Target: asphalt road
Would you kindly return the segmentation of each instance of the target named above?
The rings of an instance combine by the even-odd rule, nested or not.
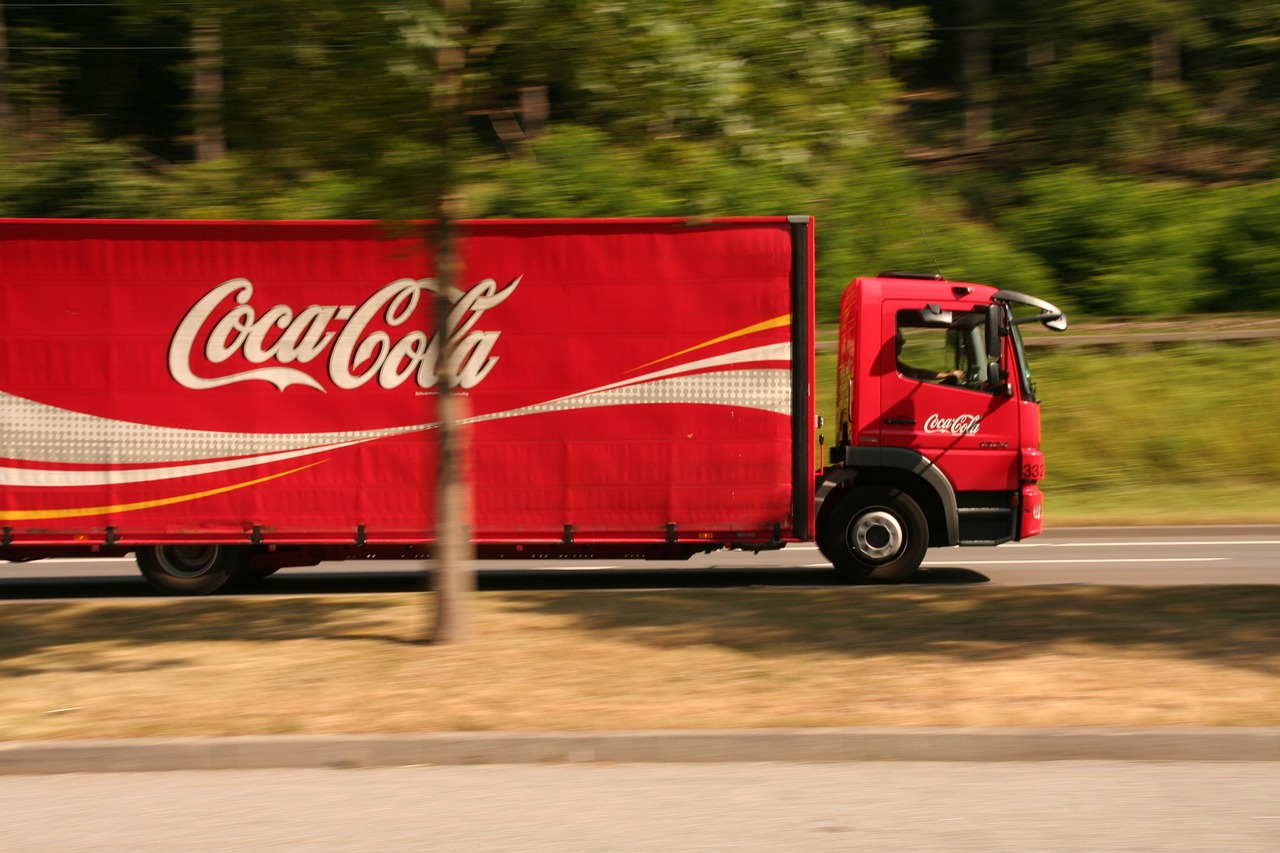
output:
[[[1145,585],[1230,584],[1280,584],[1280,526],[1204,527],[1084,528],[1057,530],[1028,541],[991,548],[932,549],[913,584],[990,584],[1004,586],[1067,584]],[[799,545],[761,554],[725,552],[697,556],[686,562],[478,561],[477,565],[480,590],[784,586],[833,584],[837,580],[813,545]],[[152,596],[131,559],[41,560],[23,564],[0,563],[0,599]],[[422,563],[370,560],[359,564],[331,563],[312,568],[283,570],[245,593],[251,595],[386,592],[411,591],[422,587]]]
[[[0,834],[8,851],[266,850],[297,851],[663,851],[1031,851],[1196,851],[1272,853],[1280,848],[1280,768],[1276,763],[1066,762],[981,764],[871,762],[842,764],[585,765],[386,768],[382,769],[179,772],[0,777]]]

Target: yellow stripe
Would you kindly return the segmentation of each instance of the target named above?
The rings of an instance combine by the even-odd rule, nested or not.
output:
[[[326,460],[316,462],[290,470],[245,482],[189,494],[138,502],[95,507],[73,508],[54,510],[0,510],[0,520],[9,521],[81,517],[140,510],[192,501],[252,486],[302,471],[320,464]]]
[[[727,334],[636,367],[629,372],[640,370],[651,366],[715,344],[761,331],[790,325],[790,315],[786,314]]]

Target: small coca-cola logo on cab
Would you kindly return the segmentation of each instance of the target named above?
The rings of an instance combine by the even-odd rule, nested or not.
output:
[[[945,418],[937,414],[933,414],[926,419],[923,432],[933,434],[948,434],[957,436],[974,435],[979,432],[982,416],[975,414],[964,414]]]

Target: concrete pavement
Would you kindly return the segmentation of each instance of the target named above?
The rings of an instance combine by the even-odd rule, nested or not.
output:
[[[916,761],[981,762],[1087,760],[1124,761],[1280,761],[1280,727],[988,728],[855,727],[851,728],[560,732],[484,732],[397,734],[263,736],[0,742],[0,775],[185,770],[382,767],[434,765],[600,763],[807,762]]]

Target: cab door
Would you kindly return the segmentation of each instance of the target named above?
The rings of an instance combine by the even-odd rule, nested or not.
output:
[[[989,344],[1001,351],[1007,347],[1007,337],[988,333],[988,323],[998,324],[1001,315],[985,306],[959,302],[926,303],[902,299],[885,300],[881,331],[890,345],[883,348],[880,369],[882,410],[880,446],[912,449],[936,464],[955,489],[962,514],[961,540],[969,538],[964,533],[964,509],[1000,500],[1008,507],[1009,499],[989,493],[1017,491],[1020,441],[1019,407],[1006,382],[992,380],[988,365],[1006,355],[1002,352],[987,353]],[[964,496],[969,493],[985,492],[983,496]]]

